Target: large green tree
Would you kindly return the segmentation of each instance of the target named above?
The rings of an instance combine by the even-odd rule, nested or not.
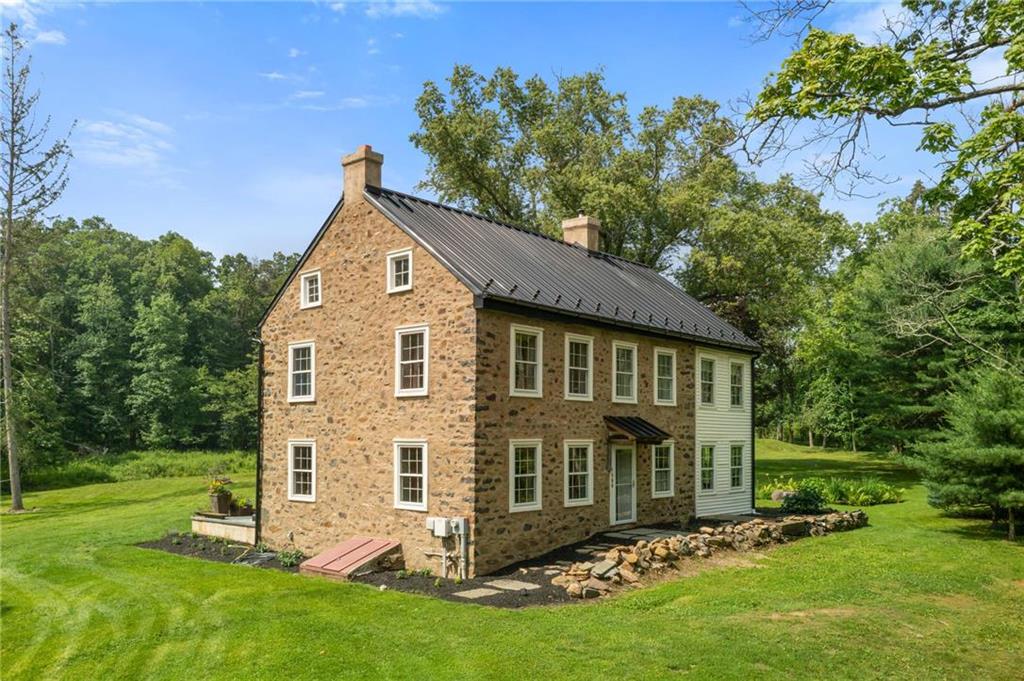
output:
[[[421,185],[437,193],[441,198],[496,219],[540,228],[556,235],[561,220],[583,212],[602,220],[602,249],[656,267],[667,267],[676,247],[690,243],[726,187],[734,182],[738,171],[725,149],[733,140],[732,127],[713,102],[700,97],[677,97],[669,108],[646,107],[635,117],[630,115],[625,94],[608,91],[601,71],[557,78],[550,84],[537,75],[523,80],[511,69],[499,68],[488,78],[467,66],[457,64],[447,82],[447,91],[429,81],[415,104],[421,127],[410,139],[428,158],[427,178]]]
[[[756,161],[796,149],[815,149],[811,167],[824,182],[852,190],[874,173],[861,162],[870,146],[868,137],[873,124],[917,127],[920,131],[920,149],[941,156],[941,176],[928,193],[929,200],[949,208],[952,228],[969,256],[990,258],[998,271],[1020,283],[1024,268],[1024,0],[902,0],[902,11],[889,11],[877,42],[863,43],[853,35],[829,31],[813,26],[833,0],[779,0],[766,6],[753,6],[765,35],[795,27],[803,42],[768,79],[747,113],[749,124],[744,136],[749,154]],[[1004,59],[1003,77],[992,78],[971,67],[984,60]]]

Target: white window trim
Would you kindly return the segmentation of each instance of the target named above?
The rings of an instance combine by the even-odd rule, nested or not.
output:
[[[677,406],[677,381],[676,376],[677,370],[676,349],[661,347],[655,347],[653,351],[653,400],[655,405],[662,406]],[[663,355],[671,356],[672,362],[672,396],[671,400],[659,400],[658,395],[658,358]]]
[[[411,290],[413,287],[413,251],[412,247],[393,251],[387,253],[386,262],[386,289],[389,294],[402,292]],[[394,261],[404,256],[408,256],[409,268],[409,281],[407,285],[401,286],[394,286],[394,272],[393,267]]]
[[[396,397],[427,396],[429,387],[429,366],[430,362],[429,345],[429,325],[423,324],[397,327],[395,333],[394,389]],[[424,340],[423,379],[423,387],[414,389],[401,389],[401,337],[408,334],[422,332]]]
[[[729,360],[729,404],[731,409],[740,410],[744,410],[746,403],[745,391],[746,387],[746,372],[744,368],[744,363],[736,360]],[[733,386],[732,379],[732,373],[733,367],[739,367],[741,379],[740,388],[740,402],[738,405],[732,403],[732,390]]]
[[[716,403],[717,381],[717,371],[718,363],[716,358],[711,356],[698,354],[696,377],[697,392],[696,399],[699,407],[714,407]],[[712,382],[711,401],[707,402],[703,401],[703,394],[702,363],[706,360],[712,362]]]
[[[311,340],[305,341],[297,341],[288,344],[288,370],[287,381],[288,403],[296,403],[315,402],[316,396],[316,357],[315,342]],[[294,385],[292,380],[293,376],[294,360],[293,349],[302,347],[310,347],[310,395],[306,396],[294,396],[293,391]]]
[[[696,484],[698,496],[713,496],[717,491],[717,487],[715,478],[717,471],[716,460],[718,447],[717,443],[712,443],[704,442],[698,444],[697,451],[697,467]],[[711,478],[712,488],[705,490],[702,486],[702,451],[704,447],[712,447]]]
[[[288,440],[288,464],[287,497],[289,501],[306,502],[316,502],[317,461],[316,442],[311,439],[299,439],[297,440]],[[311,489],[311,495],[300,495],[294,493],[294,463],[293,450],[295,446],[307,446],[311,447],[312,466]]]
[[[429,490],[429,479],[428,448],[427,441],[422,439],[401,439],[397,438],[393,440],[394,462],[394,477],[393,498],[394,508],[403,510],[420,511],[427,511],[427,506]],[[402,446],[406,447],[413,446],[422,448],[422,464],[423,500],[420,504],[401,501],[401,486],[400,473],[401,467],[400,450]]]
[[[576,401],[593,401],[593,385],[594,369],[593,346],[593,337],[589,336],[565,333],[564,352],[564,399]],[[569,389],[570,384],[569,377],[570,373],[569,358],[569,348],[571,342],[575,342],[586,343],[588,348],[587,354],[588,358],[587,389],[587,393],[582,395],[576,394],[570,394]]]
[[[613,341],[612,346],[612,380],[611,384],[612,402],[616,403],[637,404],[638,372],[638,356],[639,352],[637,344],[623,341]],[[632,350],[632,367],[631,390],[632,397],[621,397],[617,395],[617,349],[620,348],[628,348]]]
[[[728,462],[729,480],[729,489],[733,491],[744,489],[744,480],[746,472],[745,457],[746,459],[746,445],[742,442],[731,442],[729,445],[729,458]],[[740,483],[737,487],[732,485],[732,450],[735,446],[740,448]]]
[[[575,507],[593,505],[594,469],[593,463],[594,445],[594,440],[565,440],[563,444],[563,471],[564,507]],[[587,462],[587,494],[585,498],[572,500],[569,497],[569,448],[574,447],[584,447],[588,447]]]
[[[509,355],[510,359],[509,370],[509,396],[537,398],[543,397],[543,376],[544,372],[543,353],[543,328],[514,324],[510,324],[510,346]],[[523,390],[515,388],[515,371],[516,361],[515,342],[517,333],[532,334],[537,336],[537,390]]]
[[[316,269],[301,273],[300,276],[300,309],[308,309],[322,306],[323,296],[323,282],[320,270]],[[309,302],[307,295],[306,281],[314,277],[317,279],[319,295],[317,302]]]
[[[541,439],[518,439],[509,441],[508,460],[509,482],[509,512],[520,512],[542,510],[542,474],[543,448]],[[514,501],[515,497],[515,447],[535,447],[536,457],[535,465],[536,473],[536,499],[534,503],[516,505]]]
[[[675,496],[675,440],[666,440],[658,445],[651,445],[651,488],[652,498],[669,498]],[[660,446],[668,446],[670,450],[669,461],[669,479],[670,483],[668,491],[656,491],[655,458],[655,454],[654,449]]]

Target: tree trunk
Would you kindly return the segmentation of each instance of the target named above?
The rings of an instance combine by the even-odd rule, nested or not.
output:
[[[827,448],[827,433],[822,434],[822,448]]]
[[[851,448],[854,453],[858,452],[857,451],[856,431],[851,431]]]
[[[813,431],[810,429],[808,429],[808,446],[810,447],[814,447]]]
[[[1008,538],[1011,542],[1016,540],[1016,535],[1015,518],[1014,509],[1012,506],[1008,508]]]
[[[11,511],[23,510],[15,419],[15,409],[13,397],[12,359],[10,331],[10,308],[9,291],[11,250],[13,239],[9,213],[4,227],[3,244],[4,248],[0,270],[0,329],[0,356],[2,356],[3,388],[4,426],[8,457],[11,494]]]

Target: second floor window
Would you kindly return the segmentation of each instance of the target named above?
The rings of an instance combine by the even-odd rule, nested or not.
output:
[[[543,333],[541,329],[516,325],[512,325],[511,329],[510,386],[510,394],[517,396],[542,397],[542,377]]]
[[[422,396],[428,394],[429,348],[429,335],[427,326],[402,327],[396,330],[395,367],[395,396]]]
[[[405,249],[387,254],[387,293],[394,293],[412,290],[412,249]]]
[[[700,361],[700,400],[702,404],[709,405],[714,404],[714,389],[715,363],[713,359],[702,358]]]
[[[730,363],[730,404],[734,407],[743,407],[743,365],[739,363]]]
[[[592,400],[592,365],[593,361],[592,338],[585,336],[579,336],[568,334],[566,338],[565,357],[565,399]]]
[[[322,297],[321,286],[321,278],[319,270],[302,274],[300,277],[300,285],[301,289],[300,300],[300,308],[308,308],[320,306]]]
[[[614,361],[613,372],[613,402],[636,403],[636,393],[637,373],[636,369],[637,359],[637,345],[628,343],[613,342],[613,357]]]
[[[315,346],[313,342],[305,342],[289,344],[289,369],[288,398],[290,402],[309,402],[315,400]]]

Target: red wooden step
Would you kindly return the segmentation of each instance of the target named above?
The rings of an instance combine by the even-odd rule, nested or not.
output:
[[[400,549],[400,542],[392,540],[366,537],[354,537],[323,552],[303,562],[300,566],[300,573],[317,574],[339,579],[346,579],[361,567],[392,551]]]

